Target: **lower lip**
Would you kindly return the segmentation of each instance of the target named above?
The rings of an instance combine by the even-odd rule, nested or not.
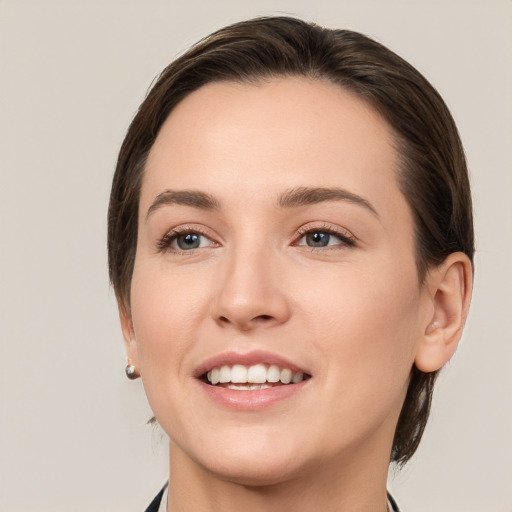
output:
[[[296,395],[301,392],[312,379],[308,379],[299,383],[279,386],[258,390],[235,390],[217,386],[213,386],[200,381],[200,385],[203,390],[211,400],[225,409],[243,411],[255,411],[264,409],[269,407],[276,403]]]

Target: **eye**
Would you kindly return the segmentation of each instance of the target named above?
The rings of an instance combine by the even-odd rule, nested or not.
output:
[[[311,232],[304,235],[298,245],[307,245],[311,247],[325,247],[331,245],[337,241],[335,236],[325,232],[315,231],[316,232]],[[301,243],[303,239],[305,243]]]
[[[204,247],[209,245],[209,239],[203,235],[196,233],[183,233],[185,234],[180,234],[175,237],[171,246],[175,245],[177,249],[184,250],[189,250]]]
[[[158,243],[158,249],[163,252],[169,251],[170,252],[187,252],[206,247],[217,246],[210,238],[200,232],[188,230],[184,231],[175,229],[166,234]]]
[[[330,229],[312,229],[302,232],[297,244],[299,246],[305,246],[313,248],[322,248],[336,246],[353,246],[354,242],[352,238],[341,233],[338,233]]]

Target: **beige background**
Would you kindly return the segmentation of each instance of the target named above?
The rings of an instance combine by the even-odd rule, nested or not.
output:
[[[440,378],[431,420],[418,456],[390,483],[405,512],[512,512],[512,324],[512,151],[512,4],[511,0],[409,1],[362,0],[266,1],[219,0],[153,1],[0,0],[0,170],[1,174],[0,299],[1,330],[0,377],[0,512],[142,511],[166,477],[166,441],[144,424],[150,415],[140,383],[128,383],[123,374],[125,360],[112,292],[108,288],[106,265],[106,213],[110,182],[118,149],[129,122],[154,76],[173,58],[205,34],[228,23],[256,15],[287,12],[330,26],[356,29],[376,38],[416,65],[442,93],[457,120],[470,162],[474,192],[478,247],[475,295],[468,327],[458,354]]]

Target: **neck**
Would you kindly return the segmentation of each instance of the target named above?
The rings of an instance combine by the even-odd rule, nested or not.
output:
[[[241,510],[248,512],[282,512],[282,510],[293,510],[297,512],[309,512],[313,510],[322,510],[322,512],[387,512],[386,488],[389,454],[389,450],[379,453],[369,449],[366,454],[358,453],[332,463],[312,464],[300,474],[291,476],[283,480],[257,485],[252,482],[238,482],[214,473],[192,460],[175,444],[171,442],[170,449],[169,512],[191,512],[199,510],[206,512],[237,512]]]

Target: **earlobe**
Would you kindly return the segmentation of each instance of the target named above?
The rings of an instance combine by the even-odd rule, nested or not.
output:
[[[469,309],[472,289],[472,266],[468,257],[464,253],[458,252],[449,255],[444,262],[427,275],[425,286],[428,288],[434,310],[428,321],[416,352],[415,365],[421,371],[428,373],[436,371],[443,367],[454,354],[460,340]]]

